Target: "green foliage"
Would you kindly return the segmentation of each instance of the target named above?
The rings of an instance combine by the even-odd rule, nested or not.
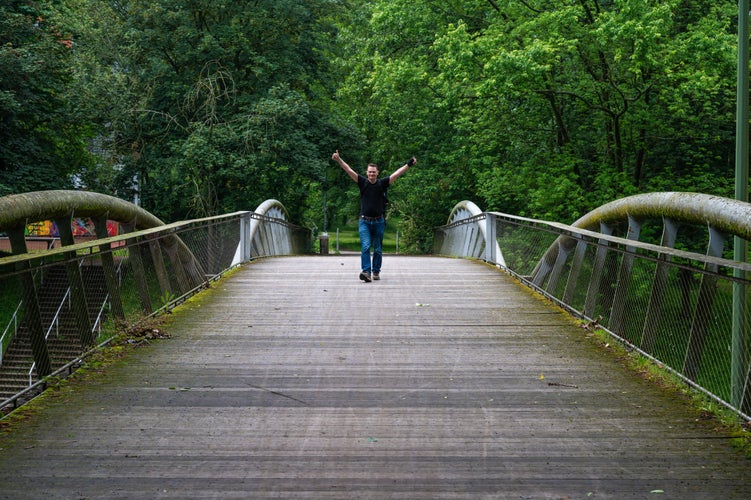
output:
[[[351,221],[358,211],[357,188],[329,158],[336,148],[358,172],[374,161],[387,176],[413,154],[419,161],[390,191],[391,214],[399,218],[404,247],[419,253],[431,249],[432,227],[443,223],[454,204],[468,198],[483,208],[568,222],[602,204],[633,193],[663,190],[685,190],[732,196],[735,97],[736,3],[728,1],[586,0],[503,2],[460,0],[450,2],[395,0],[260,0],[255,2],[140,0],[104,3],[95,0],[13,1],[0,5],[0,194],[76,185],[129,199],[138,194],[145,208],[167,221],[253,208],[268,197],[281,200],[295,219],[322,230],[325,209],[328,228]]]
[[[71,77],[70,67],[74,42],[63,19],[58,16],[50,2],[31,2],[11,1],[0,4],[0,123],[0,196],[22,191],[29,191],[70,186],[70,176],[78,164],[86,161],[85,145],[81,137],[82,124],[75,119],[75,110],[64,94]]]
[[[139,194],[144,207],[168,221],[253,207],[270,196],[282,200],[296,219],[305,214],[311,179],[321,182],[329,165],[328,157],[343,137],[352,137],[352,128],[329,111],[334,90],[328,64],[335,16],[342,6],[328,0],[294,1],[261,1],[252,3],[143,1],[104,3],[93,0],[68,0],[56,3],[58,17],[64,19],[74,35],[66,81],[59,93],[65,104],[84,117],[76,131],[79,158],[74,162],[54,158],[55,164],[66,164],[66,173],[76,175],[77,183],[89,189],[129,198]],[[27,190],[17,179],[10,179],[8,190]],[[48,187],[59,187],[48,180],[38,179]],[[23,172],[15,167],[9,170],[20,178]],[[0,92],[0,107],[8,96]]]
[[[303,213],[310,179],[321,179],[336,131],[324,113],[314,107],[313,98],[320,89],[327,87],[324,59],[315,49],[320,48],[330,28],[325,19],[327,2],[262,1],[249,4],[222,2],[195,2],[173,10],[171,2],[133,2],[123,21],[132,65],[139,75],[134,85],[141,102],[131,111],[137,122],[132,127],[138,134],[155,137],[142,145],[139,159],[144,203],[169,219],[191,215],[200,216],[241,209],[252,209],[268,197],[282,200],[296,219]]]
[[[370,155],[391,159],[398,148],[410,148],[427,160],[416,168],[429,168],[432,182],[440,184],[436,192],[426,192],[425,178],[410,171],[408,195],[399,208],[415,243],[430,232],[431,213],[446,213],[464,196],[490,209],[569,222],[601,204],[630,194],[673,186],[730,196],[727,178],[733,150],[735,46],[732,2],[692,2],[690,10],[678,1],[555,2],[486,2],[466,0],[447,4],[432,2],[378,1],[362,4],[352,26],[340,33],[347,50],[341,65],[349,70],[349,77],[339,90],[353,109],[351,118],[367,132]]]

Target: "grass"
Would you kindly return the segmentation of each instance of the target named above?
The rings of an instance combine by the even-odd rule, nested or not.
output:
[[[339,251],[360,252],[360,240],[358,230],[358,221],[350,221],[346,224],[332,227],[328,229],[329,239],[329,253],[336,253],[337,245],[337,229],[338,231],[338,245]],[[397,243],[396,239],[399,226],[401,220],[394,218],[388,218],[386,224],[386,230],[383,243],[383,253],[396,253],[396,249]]]

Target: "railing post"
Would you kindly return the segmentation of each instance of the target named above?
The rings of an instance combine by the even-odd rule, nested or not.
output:
[[[102,265],[104,276],[113,316],[117,319],[123,321],[125,318],[117,276],[114,260],[110,244],[99,246]],[[106,217],[95,217],[93,220],[97,237],[99,239],[108,237]]]
[[[626,246],[625,252],[622,257],[619,269],[615,293],[609,321],[609,326],[611,330],[625,336],[626,330],[625,318],[626,302],[630,285],[633,265],[635,248],[632,246]],[[627,239],[637,241],[639,240],[641,226],[641,222],[629,215],[628,218],[628,230]]]
[[[250,241],[251,223],[251,217],[250,212],[242,215],[241,222],[241,238],[242,258],[242,262],[249,262],[251,257]]]
[[[659,255],[657,263],[648,305],[640,344],[642,349],[646,352],[651,354],[654,349],[654,344],[657,334],[658,325],[661,315],[667,283],[669,266],[667,265],[671,259],[668,255]],[[670,248],[674,247],[677,235],[677,224],[672,220],[668,218],[663,218],[663,231],[661,241],[661,246]]]
[[[749,0],[738,0],[738,40],[736,120],[735,181],[735,199],[748,203],[749,132]],[[733,285],[732,340],[731,383],[731,401],[734,406],[741,407],[744,394],[744,377],[748,365],[747,340],[747,310],[746,286],[737,280]],[[734,240],[734,261],[747,262],[747,240],[736,236]],[[746,278],[746,273],[741,270],[734,270],[734,278]],[[747,399],[743,408],[746,412],[751,403]]]
[[[146,274],[143,262],[141,245],[137,238],[130,238],[126,240],[127,244],[128,260],[131,269],[133,273],[133,277],[141,306],[141,309],[144,314],[151,314],[153,311]],[[125,231],[130,232],[134,229],[132,225],[128,224],[123,224]]]
[[[485,212],[485,261],[492,263],[496,263],[497,258],[496,251],[497,234],[496,227],[496,217],[494,213]]]
[[[16,265],[23,295],[23,322],[29,330],[31,347],[38,377],[43,378],[51,373],[51,363],[44,335],[44,331],[41,321],[41,314],[34,279],[29,268],[29,262],[25,261]],[[23,226],[7,230],[13,254],[23,254],[27,253],[25,238],[25,227]]]
[[[592,318],[595,312],[599,290],[600,288],[606,259],[607,255],[609,242],[600,238],[596,253],[591,277],[584,308],[584,315]],[[601,222],[600,227],[600,233],[607,235],[612,235],[613,228]]]
[[[74,252],[66,252],[66,268],[70,289],[71,298],[75,320],[82,347],[87,347],[94,344],[95,340],[93,336],[93,327],[89,316],[86,295],[80,268]],[[58,218],[56,222],[60,236],[61,242],[63,246],[69,246],[75,243],[71,226],[72,221],[72,217]]]
[[[711,316],[711,312],[716,292],[717,273],[718,268],[717,264],[706,263],[704,267],[705,272],[702,276],[697,303],[694,313],[684,364],[683,373],[689,380],[696,381],[701,363]],[[726,237],[713,227],[709,226],[710,235],[707,256],[721,257]]]

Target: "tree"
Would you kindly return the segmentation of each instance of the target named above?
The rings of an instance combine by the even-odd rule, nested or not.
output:
[[[70,63],[75,46],[75,41],[50,2],[36,2],[13,0],[0,5],[0,116],[0,195],[45,189],[72,186],[72,175],[78,166],[89,161],[81,130],[86,125],[70,118],[76,114],[64,96],[71,79]]]
[[[732,192],[735,74],[735,3],[728,0],[567,0],[552,3],[539,0],[423,0],[259,0],[255,2],[139,0],[98,1],[94,0],[8,1],[0,9],[0,194],[73,185],[130,199],[139,194],[145,208],[167,221],[253,208],[268,197],[282,200],[294,219],[321,226],[324,194],[330,220],[346,220],[357,214],[355,187],[329,159],[335,148],[356,168],[375,161],[386,175],[414,154],[420,161],[390,194],[390,211],[402,221],[402,249],[430,251],[433,226],[440,225],[455,203],[469,198],[485,209],[569,222],[601,204],[632,193],[670,189],[691,190],[729,196]]]
[[[140,99],[135,94],[134,75],[127,56],[125,41],[125,27],[123,21],[125,5],[121,2],[102,2],[94,0],[66,0],[59,8],[59,15],[64,17],[75,38],[75,49],[71,64],[71,79],[65,97],[75,111],[79,121],[88,125],[84,130],[91,161],[81,164],[75,173],[78,188],[106,194],[133,201],[137,198],[136,167],[140,146],[129,130],[135,121],[131,106]]]
[[[466,195],[484,208],[568,222],[601,204],[629,194],[672,187],[729,195],[727,176],[733,149],[734,53],[733,3],[695,0],[688,6],[676,1],[617,0],[570,0],[554,3],[532,0],[504,2],[473,0],[410,2],[397,0],[363,3],[351,29],[342,33],[343,42],[349,44],[343,65],[349,72],[341,91],[354,109],[351,118],[366,131],[370,151],[390,159],[394,145],[409,144],[430,156],[430,175],[410,190],[409,202],[399,207],[408,219],[419,220],[415,234],[427,235],[435,221],[424,217],[429,213],[447,214],[453,204]]]
[[[337,3],[324,0],[239,2],[193,1],[173,9],[173,2],[130,0],[121,12],[130,94],[138,97],[129,109],[133,120],[122,133],[138,146],[138,166],[144,205],[167,220],[215,214],[240,209],[251,209],[268,197],[278,198],[289,207],[293,217],[304,213],[311,181],[320,181],[339,131],[329,120],[327,109],[316,102],[320,92],[329,92],[327,62],[321,55],[331,29],[327,11]]]
[[[463,20],[478,27],[484,25],[484,2],[416,2],[396,1],[357,2],[349,24],[340,30],[340,42],[343,47],[343,55],[337,64],[345,73],[338,95],[341,108],[349,112],[348,116],[364,134],[364,150],[358,161],[362,164],[371,161],[379,164],[384,173],[399,166],[411,155],[417,156],[420,162],[399,183],[399,187],[390,191],[391,211],[403,221],[402,231],[409,251],[429,251],[432,243],[432,227],[444,223],[452,204],[472,195],[475,186],[471,168],[474,141],[457,133],[455,121],[460,102],[435,83],[440,76],[437,53],[434,49],[435,39],[447,31],[452,21]]]

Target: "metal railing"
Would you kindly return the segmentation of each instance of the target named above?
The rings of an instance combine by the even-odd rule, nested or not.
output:
[[[6,344],[9,344],[12,339],[18,331],[19,313],[23,302],[19,302],[16,308],[12,314],[0,338],[0,367],[2,364],[3,354],[6,349]]]
[[[35,366],[33,373],[35,388],[45,376],[60,372],[79,362],[86,353],[109,340],[121,331],[115,325],[132,324],[173,307],[207,286],[227,270],[256,258],[309,252],[312,245],[310,230],[288,223],[282,205],[272,200],[253,212],[240,212],[214,217],[181,222],[37,253],[0,258],[0,294],[5,303],[24,303],[14,317],[0,317],[0,322],[18,321],[18,332],[4,354],[7,361],[13,351],[31,353]],[[65,289],[77,286],[70,278],[71,262],[79,271],[79,279],[85,289],[85,301],[97,305],[95,312],[75,307],[56,316],[53,321],[76,325],[73,333],[60,330],[59,339],[47,338],[45,332],[52,328],[51,319],[40,318],[37,288],[43,279],[46,287],[58,287],[60,297]],[[17,394],[0,398],[0,408],[17,403],[17,398],[29,390],[21,388]],[[110,304],[103,325],[100,316],[105,298]],[[67,273],[53,272],[56,268],[66,269]],[[118,264],[121,268],[119,279],[116,271]],[[57,273],[57,282],[49,277]],[[79,317],[62,318],[67,314]]]
[[[567,225],[495,213],[469,214],[435,230],[435,253],[441,255],[478,258],[497,265],[579,317],[605,330],[631,348],[652,359],[676,374],[689,384],[748,419],[751,412],[751,390],[749,376],[751,344],[748,333],[751,315],[746,306],[741,312],[740,327],[733,319],[733,309],[739,289],[745,304],[749,303],[751,265],[719,257],[722,237],[717,230],[709,228],[709,255],[631,239],[630,227],[624,231],[629,239]],[[498,246],[487,245],[486,241],[497,242]]]

